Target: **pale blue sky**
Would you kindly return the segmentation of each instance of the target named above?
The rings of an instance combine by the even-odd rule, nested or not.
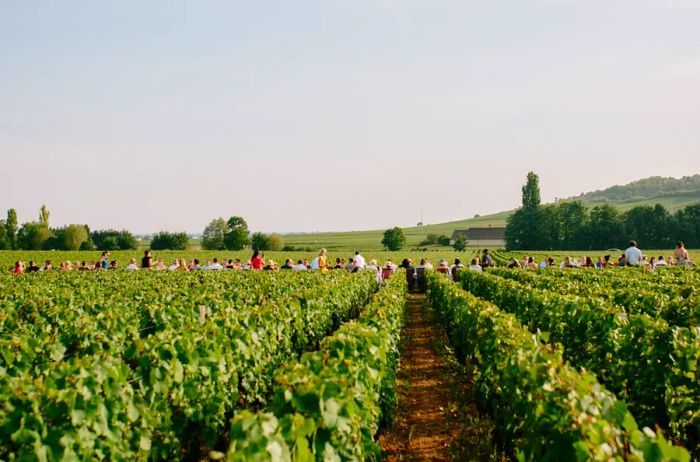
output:
[[[243,215],[255,230],[275,231],[367,229],[414,225],[423,210],[426,223],[452,220],[516,207],[527,171],[540,173],[543,196],[548,201],[653,175],[680,176],[700,171],[700,0],[573,0],[451,1],[353,0],[217,2],[135,1],[1,1],[0,6],[0,213],[15,206],[22,221],[34,219],[42,203],[48,204],[54,224],[87,223],[94,228],[125,227],[138,232],[169,230],[201,231],[214,216]]]

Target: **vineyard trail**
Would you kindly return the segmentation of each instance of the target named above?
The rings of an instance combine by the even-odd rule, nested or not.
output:
[[[475,403],[470,380],[455,359],[443,330],[434,320],[427,310],[425,296],[421,294],[411,294],[408,299],[405,327],[402,334],[401,367],[397,379],[398,404],[390,429],[379,437],[385,461],[442,461],[459,460],[482,461],[501,461],[494,453],[492,440],[493,424],[488,419],[479,416]]]

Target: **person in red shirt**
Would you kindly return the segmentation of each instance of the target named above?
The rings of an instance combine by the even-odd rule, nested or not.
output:
[[[14,270],[13,269],[14,274],[22,274],[24,271],[24,265],[22,261],[16,261],[15,265]]]
[[[262,270],[264,265],[264,261],[258,250],[255,250],[253,255],[251,259],[251,266],[253,270]]]

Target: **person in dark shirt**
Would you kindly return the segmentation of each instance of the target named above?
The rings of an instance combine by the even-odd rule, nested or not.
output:
[[[36,266],[34,261],[29,261],[29,265],[26,270],[26,273],[29,273],[36,272],[40,271],[40,267]]]
[[[150,250],[146,250],[144,253],[144,257],[142,258],[141,267],[145,269],[150,269],[153,265],[153,261]]]

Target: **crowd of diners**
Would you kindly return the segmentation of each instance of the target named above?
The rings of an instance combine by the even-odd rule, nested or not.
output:
[[[653,270],[659,267],[672,266],[695,267],[695,263],[691,261],[684,242],[679,241],[674,252],[666,257],[662,255],[649,257],[640,250],[635,241],[630,241],[628,248],[615,259],[611,254],[597,257],[595,263],[590,256],[583,256],[579,259],[565,256],[559,264],[554,258],[546,256],[539,263],[533,256],[525,256],[521,262],[511,256],[506,268],[589,268],[604,269],[610,267],[643,267]]]
[[[463,268],[475,271],[481,271],[485,268],[497,266],[488,249],[484,249],[480,257],[472,258],[469,265],[465,266],[458,257],[452,264],[441,258],[435,268],[428,258],[421,259],[418,265],[414,265],[412,260],[406,258],[398,266],[389,259],[381,266],[374,258],[368,263],[358,250],[348,260],[338,257],[335,262],[329,261],[326,249],[322,248],[317,256],[310,261],[306,259],[286,259],[282,265],[272,259],[266,260],[264,252],[254,251],[249,260],[231,259],[220,260],[215,257],[207,260],[176,258],[169,265],[162,258],[154,259],[151,250],[146,250],[140,261],[132,257],[127,265],[121,267],[117,260],[111,259],[109,251],[104,251],[97,261],[62,261],[55,267],[50,259],[46,259],[42,266],[31,260],[26,266],[23,261],[16,261],[12,272],[16,274],[52,271],[95,271],[123,269],[129,271],[149,270],[156,271],[229,271],[233,270],[272,271],[314,271],[325,272],[335,270],[344,270],[353,272],[369,270],[377,272],[379,281],[389,276],[399,268],[404,268],[414,274],[429,268],[450,275]],[[666,258],[662,255],[649,258],[640,251],[635,241],[631,241],[628,249],[623,252],[615,262],[611,255],[597,257],[596,263],[589,255],[578,258],[564,257],[560,264],[552,257],[546,256],[539,262],[532,256],[524,256],[521,261],[511,257],[506,268],[597,268],[639,266],[655,269],[661,266],[696,266],[691,260],[683,242],[679,242],[673,253]]]

